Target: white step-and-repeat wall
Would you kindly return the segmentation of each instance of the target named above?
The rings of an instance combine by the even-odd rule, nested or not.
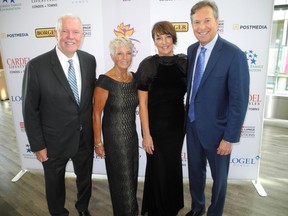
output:
[[[57,18],[65,13],[74,13],[80,17],[84,25],[85,39],[81,49],[95,55],[97,62],[97,77],[111,68],[114,63],[110,60],[108,45],[110,40],[117,35],[124,35],[130,38],[135,46],[135,56],[130,70],[136,71],[139,63],[146,56],[155,54],[155,48],[151,36],[151,29],[154,23],[161,20],[167,20],[173,23],[178,33],[178,43],[175,49],[175,53],[186,53],[187,47],[196,41],[190,23],[190,8],[197,2],[193,0],[64,0],[2,0],[0,4],[0,26],[1,52],[14,119],[15,129],[22,169],[29,170],[42,169],[42,165],[36,160],[35,155],[31,152],[25,131],[21,108],[21,92],[23,72],[25,66],[29,60],[53,48],[56,43],[53,33]],[[220,16],[219,35],[237,45],[246,53],[250,70],[251,84],[250,99],[246,118],[242,130],[241,142],[235,145],[231,158],[229,179],[258,180],[261,157],[261,146],[263,123],[263,113],[270,37],[272,24],[273,0],[215,0],[219,8]],[[137,124],[139,135],[139,147],[140,159],[139,176],[144,176],[146,160],[146,156],[141,147],[141,138],[139,118],[137,110]],[[98,174],[106,174],[104,159],[95,157],[93,173]],[[186,142],[184,142],[182,156],[183,170],[184,176],[188,177],[187,164]],[[67,170],[73,172],[73,165],[69,162]]]

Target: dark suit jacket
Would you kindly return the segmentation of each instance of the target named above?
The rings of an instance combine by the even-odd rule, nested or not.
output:
[[[213,49],[203,75],[195,100],[195,123],[200,142],[207,147],[213,145],[218,145],[221,139],[231,142],[238,142],[240,138],[241,129],[245,116],[247,108],[249,96],[249,69],[245,54],[237,47],[231,43],[223,39],[219,36]],[[189,47],[187,52],[188,56],[187,105],[187,110],[189,110],[189,102],[193,69],[195,61],[197,49],[199,45],[199,41]]]
[[[74,156],[77,152],[80,139],[80,131],[83,132],[83,136],[86,144],[89,145],[89,149],[93,150],[92,108],[92,99],[96,76],[96,62],[95,57],[85,52],[78,50],[77,52],[80,64],[82,81],[82,86],[80,106],[77,103],[61,65],[54,47],[54,49],[31,60],[26,66],[23,79],[22,94],[22,109],[26,133],[33,152],[39,151],[47,147],[48,157],[59,157],[68,158]]]

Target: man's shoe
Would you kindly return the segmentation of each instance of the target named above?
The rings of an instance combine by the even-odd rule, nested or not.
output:
[[[81,211],[77,212],[79,213],[79,216],[91,216],[91,215],[88,210],[84,210],[86,211]]]
[[[201,210],[203,211],[194,211],[192,210],[185,215],[186,216],[200,216],[204,215],[205,211],[205,209]]]

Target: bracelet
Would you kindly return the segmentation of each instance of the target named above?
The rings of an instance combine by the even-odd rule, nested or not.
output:
[[[103,145],[101,141],[99,143],[94,145],[94,148],[97,148],[102,146]]]

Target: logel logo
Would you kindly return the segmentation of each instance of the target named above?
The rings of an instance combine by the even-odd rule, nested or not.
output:
[[[230,163],[237,166],[244,166],[255,165],[257,162],[258,161],[260,160],[260,156],[257,155],[256,157],[252,158],[236,158],[236,157],[231,159]]]
[[[136,39],[130,37],[135,33],[135,32],[134,28],[130,28],[130,24],[126,25],[125,26],[123,22],[121,23],[119,23],[121,24],[117,26],[117,30],[114,29],[114,34],[117,36],[124,36],[129,38],[132,42],[132,43],[135,42],[140,43],[140,41]],[[138,51],[136,47],[134,43],[133,56],[136,56],[138,52]]]
[[[11,96],[11,100],[13,103],[17,103],[22,102],[22,97],[20,96]]]

